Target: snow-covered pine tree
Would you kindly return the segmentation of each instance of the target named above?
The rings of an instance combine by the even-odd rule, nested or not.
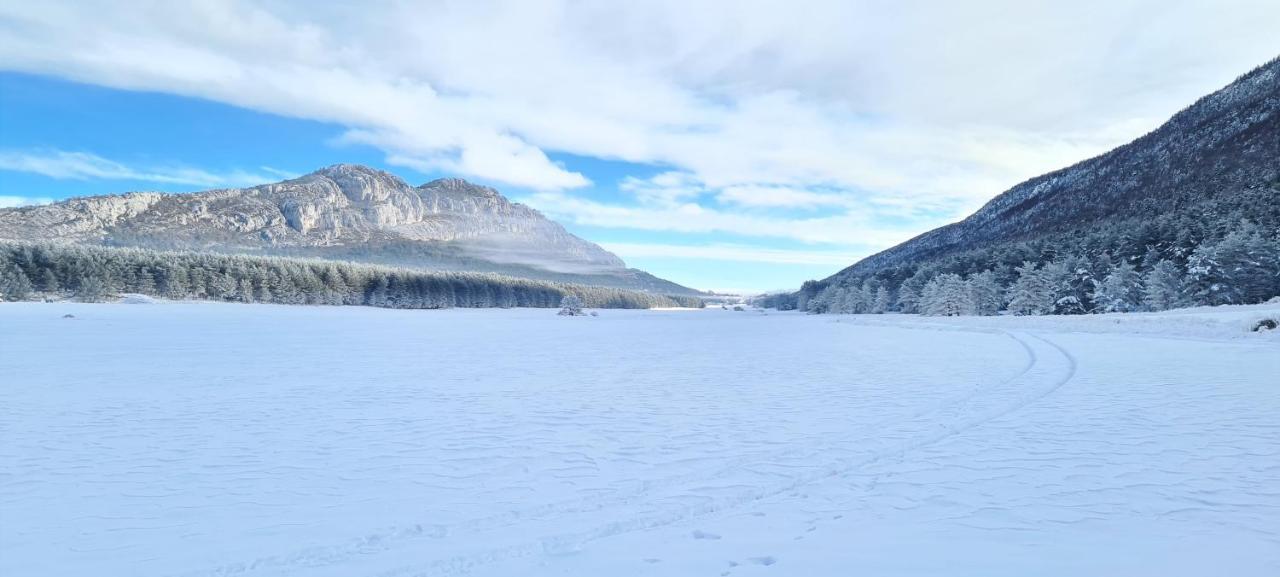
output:
[[[99,302],[104,299],[109,291],[107,283],[97,276],[91,276],[81,279],[76,294],[77,299],[83,302]]]
[[[855,314],[861,312],[862,305],[860,292],[850,287],[842,287],[838,297],[839,307],[839,312],[846,314]]]
[[[1104,312],[1130,312],[1138,309],[1141,305],[1142,295],[1141,278],[1133,265],[1126,262],[1122,262],[1114,266],[1099,285],[1095,297],[1096,305]]]
[[[39,281],[36,288],[42,292],[51,293],[56,293],[60,291],[61,287],[56,273],[51,269],[45,268],[39,275]]]
[[[903,281],[899,289],[897,304],[900,311],[906,313],[915,313],[920,312],[920,300],[923,288],[932,277],[933,272],[922,268]]]
[[[237,297],[241,302],[250,303],[254,302],[255,291],[251,280],[247,278],[241,278],[238,282]],[[334,304],[341,304],[340,299],[339,302]]]
[[[830,312],[839,312],[839,297],[841,290],[837,285],[833,284],[826,286],[806,302],[805,311],[809,313],[820,314]]]
[[[1003,291],[996,279],[996,274],[991,269],[970,276],[968,283],[969,292],[974,314],[986,316],[996,314],[1003,306]]]
[[[1053,313],[1067,315],[1086,314],[1094,310],[1094,292],[1096,291],[1097,283],[1087,260],[1079,256],[1070,256],[1060,261],[1056,261],[1045,267],[1047,275],[1056,279],[1055,287],[1057,292]]]
[[[875,300],[873,304],[871,312],[878,314],[882,314],[888,311],[891,304],[891,299],[889,291],[885,286],[881,285],[877,290]]]
[[[1022,265],[1015,270],[1019,275],[1009,289],[1008,294],[1009,298],[1008,311],[1018,315],[1042,315],[1052,313],[1056,296],[1051,280],[1044,269],[1038,268],[1036,264],[1027,260]]]
[[[24,300],[29,297],[33,289],[32,284],[27,276],[22,269],[16,266],[12,266],[0,276],[0,301],[19,301]]]
[[[582,310],[583,304],[581,298],[574,294],[570,294],[563,297],[560,304],[561,309],[558,314],[561,316],[580,316],[584,314]]]
[[[926,284],[922,292],[920,304],[921,308],[921,313],[930,316],[956,316],[973,314],[973,307],[968,284],[956,274],[946,273],[935,277]]]
[[[875,306],[876,294],[876,289],[879,285],[879,281],[872,279],[867,279],[862,284],[859,290],[860,294],[860,298],[863,304],[861,312],[865,314],[873,312]]]
[[[1229,302],[1249,304],[1264,302],[1269,296],[1274,296],[1273,289],[1276,277],[1280,272],[1277,268],[1277,254],[1274,246],[1264,237],[1256,226],[1249,222],[1242,222],[1239,226],[1222,239],[1216,246],[1216,256],[1224,278],[1225,290],[1229,295]]]
[[[1143,305],[1149,310],[1159,311],[1173,308],[1178,305],[1182,280],[1176,265],[1166,260],[1158,260],[1144,277],[1143,288]]]

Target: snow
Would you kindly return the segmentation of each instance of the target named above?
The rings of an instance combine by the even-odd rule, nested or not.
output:
[[[1077,317],[922,318],[911,315],[823,316],[723,311],[607,311],[599,317],[563,318],[551,310],[400,311],[354,307],[297,307],[157,302],[155,306],[25,302],[0,306],[0,575],[196,576],[661,575],[1280,575],[1280,334],[1247,332],[1249,321],[1280,314],[1280,304]]]

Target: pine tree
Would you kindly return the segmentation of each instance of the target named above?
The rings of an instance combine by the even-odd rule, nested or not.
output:
[[[1221,269],[1223,289],[1219,295],[1226,302],[1247,304],[1263,302],[1273,294],[1274,279],[1280,272],[1277,268],[1277,256],[1273,246],[1252,223],[1243,222],[1223,238],[1215,247],[1215,258]]]
[[[926,285],[922,292],[920,304],[922,314],[933,316],[956,316],[973,314],[974,307],[971,298],[968,284],[956,274],[949,273],[936,276]]]
[[[841,291],[838,286],[832,284],[825,287],[820,290],[811,298],[807,300],[804,310],[809,313],[816,314],[820,314],[830,312],[839,313],[839,307],[838,297]]]
[[[1053,313],[1065,315],[1086,314],[1094,310],[1094,294],[1097,287],[1097,283],[1089,265],[1083,257],[1071,256],[1060,261],[1056,261],[1045,267],[1046,275],[1055,280],[1056,300],[1055,298]]]
[[[141,267],[135,276],[134,289],[137,292],[143,294],[156,294],[156,289],[155,276],[149,268]]]
[[[1103,312],[1128,312],[1136,310],[1140,307],[1142,298],[1141,278],[1134,266],[1126,262],[1122,262],[1111,269],[1111,270],[1099,285],[1096,297],[1097,303]]]
[[[57,275],[51,268],[44,268],[39,275],[39,282],[37,287],[41,292],[50,293],[55,293],[60,292],[61,288]]]
[[[888,311],[891,303],[891,299],[889,291],[885,286],[881,285],[876,291],[876,295],[871,313],[882,314]]]
[[[570,294],[562,298],[560,305],[561,309],[558,314],[562,316],[579,316],[583,315],[583,303],[580,297]]]
[[[99,277],[95,276],[92,276],[81,279],[79,287],[76,293],[76,298],[82,302],[101,302],[107,295],[108,289],[106,283]]]
[[[1143,288],[1143,304],[1149,310],[1159,311],[1174,308],[1178,303],[1181,284],[1181,279],[1177,267],[1172,263],[1166,260],[1158,260],[1144,277]]]
[[[367,299],[367,304],[378,307],[384,307],[388,306],[388,298],[389,284],[386,275],[379,275],[374,282],[371,290]]]
[[[1045,270],[1037,268],[1034,262],[1026,261],[1022,266],[1017,268],[1018,277],[1009,290],[1009,299],[1008,310],[1016,315],[1042,315],[1052,313],[1056,297],[1052,282]]]
[[[868,305],[865,299],[865,293],[859,289],[854,287],[846,287],[842,296],[842,312],[850,314],[860,314],[866,312]]]
[[[15,266],[0,276],[0,300],[19,301],[27,299],[32,291],[32,285],[29,279],[22,269]]]
[[[920,312],[919,304],[923,288],[934,275],[922,268],[918,270],[910,277],[903,281],[899,289],[898,302],[899,311],[906,313],[915,313]]]
[[[241,278],[238,284],[238,288],[236,293],[238,298],[241,302],[250,303],[254,302],[254,288],[251,280],[247,278]]]
[[[995,272],[988,270],[977,274],[971,275],[967,282],[974,314],[981,315],[995,315],[1003,306],[1002,290],[996,279]]]

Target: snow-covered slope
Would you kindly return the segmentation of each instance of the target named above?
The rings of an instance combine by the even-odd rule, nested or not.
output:
[[[0,304],[0,575],[192,576],[645,575],[1280,575],[1280,339],[1244,330],[1247,321],[1280,314],[1276,304],[1123,316],[931,319],[895,315],[826,317],[722,311],[607,311],[598,317],[565,318],[540,310],[397,311],[376,309],[162,302],[158,304]]]
[[[1104,154],[1018,184],[997,196],[965,220],[935,229],[861,261],[833,276],[865,276],[886,268],[932,261],[978,249],[995,250],[1017,242],[1045,238],[1061,233],[1141,236],[1155,233],[1141,229],[1157,216],[1198,214],[1206,206],[1206,216],[1222,229],[1236,227],[1243,218],[1268,227],[1276,222],[1275,204],[1280,195],[1280,57],[1240,77],[1233,83],[1198,100],[1152,132]],[[1175,237],[1139,238],[1151,244],[1175,242]],[[1121,223],[1121,232],[1109,230]]]

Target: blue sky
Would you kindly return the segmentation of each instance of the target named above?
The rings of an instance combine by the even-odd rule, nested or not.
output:
[[[1280,4],[1244,0],[1208,5],[1141,1],[1049,6],[990,1],[955,7],[933,3],[825,2],[735,4],[731,15],[714,3],[655,2],[632,6],[562,1],[500,2],[371,3],[355,9],[282,0],[139,4],[53,1],[0,6],[0,205],[46,202],[72,196],[140,190],[188,191],[275,181],[338,162],[362,163],[390,171],[415,184],[447,174],[489,184],[622,256],[630,265],[697,288],[753,291],[796,287],[804,279],[825,277],[861,257],[965,215],[1018,181],[1107,150],[1152,129],[1178,109],[1279,53],[1280,42],[1266,23],[1280,20]]]

